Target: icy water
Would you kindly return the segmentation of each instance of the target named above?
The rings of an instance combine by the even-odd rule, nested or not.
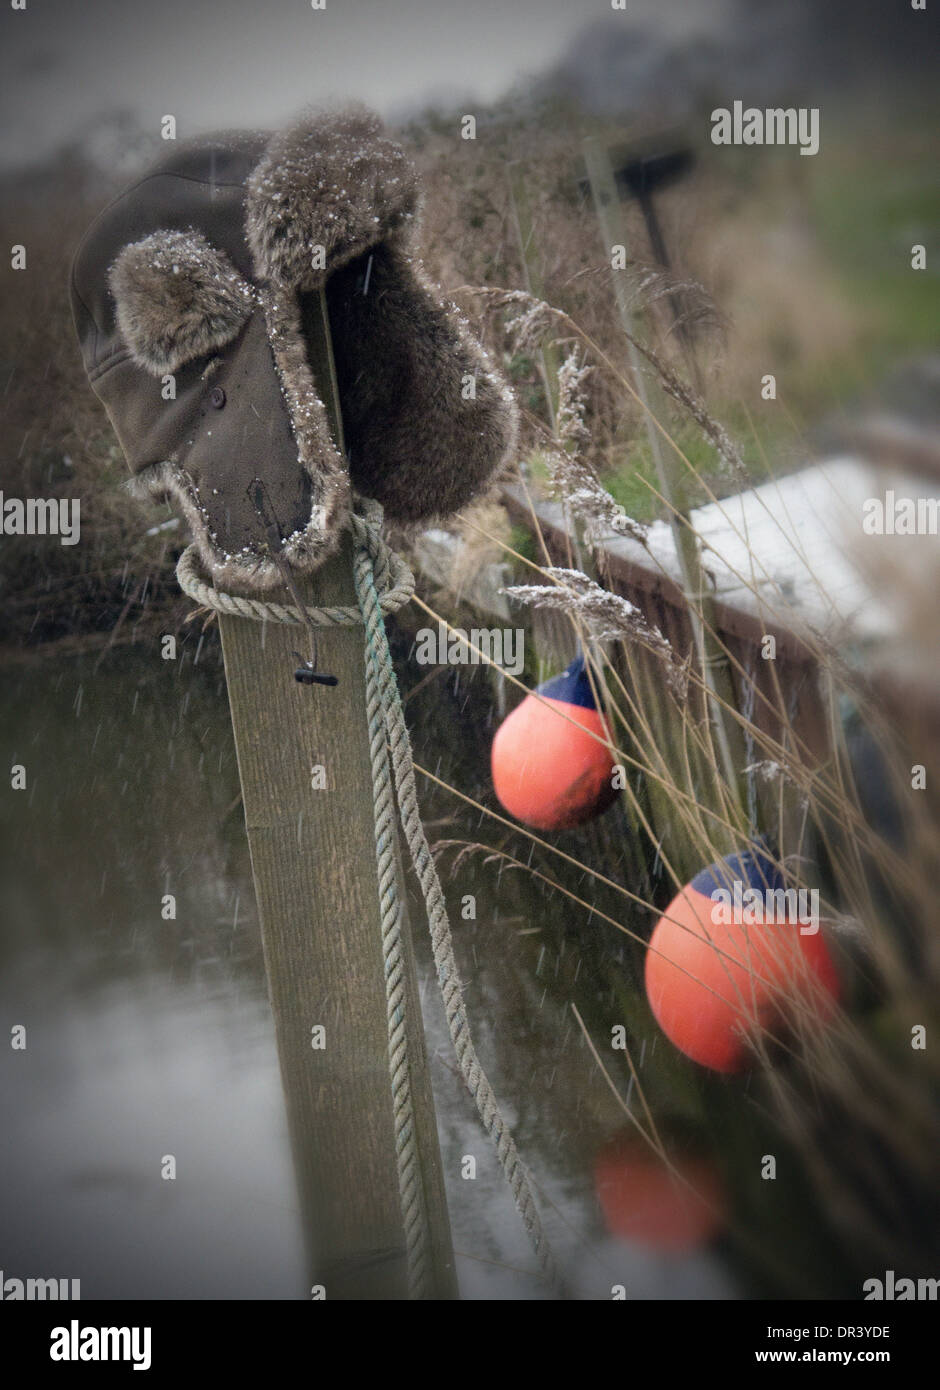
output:
[[[0,952],[3,1031],[25,1025],[27,1048],[0,1048],[0,1268],[9,1276],[80,1278],[83,1298],[305,1298],[308,1294],[300,1223],[218,644],[188,640],[176,662],[137,647],[99,658],[35,665],[5,675],[1,703],[5,768],[26,767],[26,790],[13,790],[4,776]],[[444,883],[453,909],[467,890],[477,895],[477,920],[453,922],[476,1042],[533,1176],[549,1232],[575,1297],[610,1298],[612,1285],[625,1284],[630,1297],[727,1297],[746,1293],[720,1246],[685,1258],[655,1253],[606,1232],[593,1179],[597,1154],[627,1121],[593,1059],[568,1005],[574,1001],[596,1040],[610,1037],[611,970],[628,969],[618,936],[524,873],[482,866],[478,855]],[[457,1075],[428,959],[418,904],[411,905],[461,1293],[466,1298],[528,1299],[546,1296],[485,1135]],[[490,692],[476,672],[474,685],[443,675],[407,706],[419,760],[476,795],[485,784]],[[488,839],[478,816],[437,793],[426,805],[430,839]],[[667,1047],[652,1031],[642,1040],[639,1075],[646,1076]],[[477,1179],[460,1177],[465,1154],[477,1159]],[[176,1181],[160,1177],[167,1155],[176,1158]],[[167,894],[176,897],[175,919],[164,916]]]

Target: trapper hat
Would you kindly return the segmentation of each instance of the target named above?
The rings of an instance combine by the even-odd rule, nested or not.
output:
[[[90,383],[107,410],[139,490],[168,496],[182,508],[213,580],[263,589],[281,582],[266,521],[276,520],[281,557],[301,574],[315,569],[334,549],[349,512],[351,488],[382,503],[388,518],[407,523],[443,516],[461,507],[487,482],[514,446],[517,414],[508,390],[454,308],[445,305],[408,251],[419,197],[415,170],[372,113],[358,108],[310,116],[275,136],[237,131],[186,143],[112,202],[87,231],[73,262],[71,288],[73,314]],[[305,325],[318,310],[320,289],[326,293],[347,460],[333,439],[310,359]],[[258,506],[257,479],[264,483],[264,516]]]

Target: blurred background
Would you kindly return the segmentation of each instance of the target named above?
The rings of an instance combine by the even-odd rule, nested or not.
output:
[[[653,784],[667,772],[691,803],[711,794],[670,731],[697,716],[666,701],[656,663],[619,646],[610,658],[635,703],[609,714],[639,763],[631,792],[591,825],[550,837],[572,865],[430,784],[422,807],[452,905],[474,892],[478,918],[454,926],[478,1046],[511,1122],[575,1295],[604,1298],[620,1283],[636,1298],[859,1297],[865,1277],[937,1275],[937,1064],[910,1046],[911,1028],[936,1018],[937,944],[938,536],[867,537],[860,523],[865,498],[939,492],[936,15],[884,0],[626,0],[622,9],[582,0],[330,0],[321,12],[292,0],[51,4],[3,14],[0,182],[5,246],[27,246],[27,271],[6,270],[0,336],[4,495],[81,498],[81,544],[63,548],[56,537],[0,537],[0,718],[8,767],[26,765],[28,784],[1,797],[0,992],[5,1029],[26,1025],[28,1050],[0,1052],[0,1266],[6,1275],[81,1278],[83,1298],[305,1298],[304,1256],[217,630],[191,621],[173,567],[188,538],[168,508],[126,495],[126,463],[83,373],[67,301],[68,263],[85,228],[109,199],[165,150],[160,121],[172,114],[179,139],[226,127],[279,125],[309,103],[361,100],[380,111],[422,171],[426,197],[418,251],[502,364],[525,416],[519,456],[486,503],[443,530],[403,537],[425,600],[452,623],[526,627],[528,687],[563,668],[586,639],[580,616],[507,608],[500,590],[588,544],[557,467],[559,411],[575,405],[586,431],[567,452],[649,537],[627,576],[594,548],[598,581],[638,604],[684,658],[691,644],[689,614],[649,576],[677,576],[672,523],[678,508],[711,543],[702,554],[725,607],[719,628],[748,730],[748,767],[782,747],[775,781],[743,773],[749,820],[804,858],[842,927],[833,944],[845,990],[837,1028],[743,1077],[721,1077],[685,1059],[659,1031],[643,993],[643,942],[678,886],[724,850],[701,821],[676,820]],[[471,1299],[546,1296],[453,1062],[420,933],[422,989],[461,1289]],[[489,744],[520,693],[486,667],[420,668],[413,659],[421,614],[404,610],[389,627],[418,762],[492,811]],[[585,160],[599,148],[620,182],[632,331],[657,356],[641,364],[687,467],[680,500],[666,498],[644,412],[624,382],[637,381]],[[819,108],[820,150],[711,144],[711,110],[733,104]],[[770,608],[781,636],[783,683],[763,724],[754,652]],[[634,1122],[651,1109],[663,1147],[703,1199],[678,1198]],[[723,523],[756,496],[776,524],[750,536],[737,560]],[[559,313],[528,336],[512,325],[527,304],[479,290],[530,293]],[[163,1153],[175,1153],[184,1181],[159,1180]],[[627,1026],[630,1060],[608,1046],[614,1025]],[[567,397],[559,368],[592,369]],[[780,1180],[761,1180],[760,1156],[777,1154]],[[161,634],[177,635],[179,660],[160,660]],[[478,1182],[459,1179],[465,1153],[478,1156]],[[926,791],[910,794],[913,765],[926,768]],[[177,896],[176,920],[160,918],[163,894]]]

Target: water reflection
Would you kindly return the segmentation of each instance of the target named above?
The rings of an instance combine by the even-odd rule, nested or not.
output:
[[[27,1049],[2,1051],[3,1141],[0,1162],[0,1264],[8,1276],[81,1278],[83,1297],[302,1298],[308,1294],[301,1232],[218,646],[209,639],[185,644],[176,663],[133,648],[106,657],[24,669],[6,682],[2,702],[7,761],[27,767],[27,790],[3,796],[1,979],[3,1017],[27,1028]],[[477,919],[454,924],[476,1042],[535,1180],[553,1242],[576,1296],[609,1298],[613,1285],[625,1284],[631,1296],[728,1296],[729,1278],[706,1251],[679,1261],[606,1236],[594,1186],[594,1156],[623,1117],[567,1005],[573,997],[594,1024],[611,1006],[610,964],[627,978],[636,969],[610,934],[573,932],[571,907],[523,874],[481,867],[471,858],[448,887],[453,900],[475,893]],[[492,1151],[455,1069],[415,901],[412,905],[447,1188],[463,1297],[536,1299],[546,1295]],[[459,680],[431,695],[433,715],[410,706],[420,759],[433,766],[446,748],[444,774],[472,791],[485,775],[486,685],[461,689]],[[453,806],[430,798],[431,837],[453,833]],[[476,1178],[462,1178],[467,1154],[476,1158]],[[177,1179],[163,1180],[161,1169],[172,1154]]]

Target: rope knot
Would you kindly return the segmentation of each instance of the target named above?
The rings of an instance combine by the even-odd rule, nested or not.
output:
[[[414,577],[405,561],[388,546],[381,534],[383,510],[380,504],[372,499],[361,498],[358,503],[359,510],[350,517],[350,525],[357,553],[368,557],[371,562],[382,616],[395,612],[412,599],[415,584]],[[183,592],[197,603],[214,611],[255,620],[287,624],[301,624],[305,619],[296,606],[242,595],[230,594],[218,589],[205,577],[196,545],[192,544],[181,555],[176,568],[177,580]],[[363,625],[364,620],[360,607],[321,607],[306,605],[306,616],[314,625],[327,627]]]

